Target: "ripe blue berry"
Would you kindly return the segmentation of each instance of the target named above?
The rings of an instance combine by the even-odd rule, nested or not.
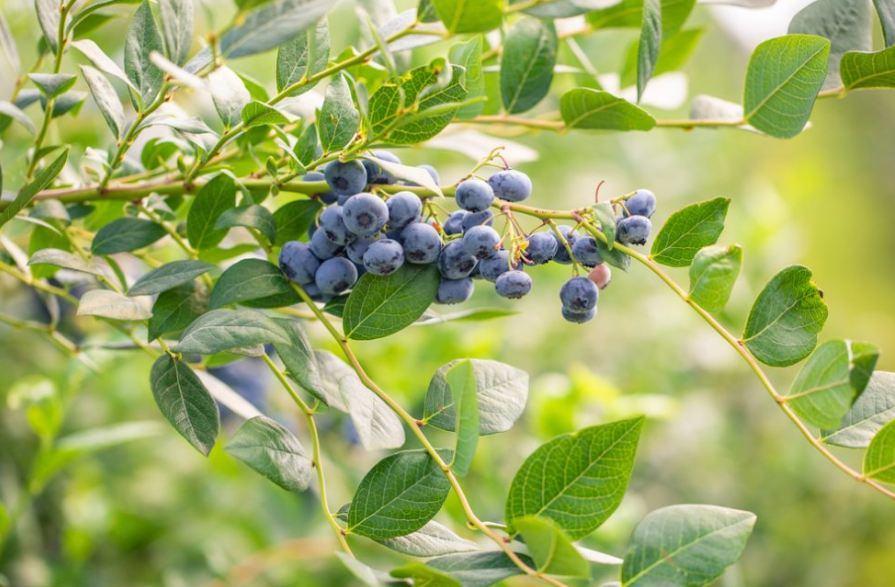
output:
[[[390,197],[386,203],[388,210],[388,223],[391,228],[404,228],[412,223],[420,221],[422,213],[422,202],[418,196],[412,192],[408,191],[401,191]]]
[[[329,259],[336,256],[342,251],[342,247],[327,238],[323,230],[317,230],[312,235],[309,243],[309,247],[312,253],[321,261]]]
[[[570,311],[567,307],[562,307],[562,315],[567,321],[580,324],[590,321],[597,315],[597,308],[595,307],[589,311],[580,313]]]
[[[317,272],[315,278],[315,282],[317,286],[323,294],[336,295],[352,287],[357,280],[358,276],[357,270],[351,261],[343,257],[334,257],[323,262]]]
[[[363,164],[367,173],[369,184],[383,184],[390,185],[396,183],[397,179],[392,174],[385,170],[379,165],[371,161],[364,159]],[[401,163],[400,159],[392,153],[385,151],[373,151],[371,154],[378,159],[397,164]]]
[[[461,210],[451,214],[442,227],[444,234],[451,235],[461,234],[463,231],[463,220],[469,213],[465,211]]]
[[[373,243],[369,246],[364,254],[363,259],[364,266],[371,274],[382,276],[388,275],[394,272],[402,266],[404,262],[404,251],[400,244],[396,241],[389,239],[382,239]]]
[[[469,276],[473,271],[477,263],[476,258],[466,252],[461,241],[457,240],[448,243],[441,251],[439,255],[438,262],[439,270],[444,277],[448,279],[460,279]]]
[[[489,208],[492,204],[494,200],[494,193],[489,183],[476,178],[463,181],[456,187],[455,194],[455,198],[459,207],[470,212],[480,212]]]
[[[596,307],[599,296],[599,291],[596,285],[591,281],[584,277],[573,277],[563,285],[560,291],[560,299],[563,306],[571,312],[581,313],[585,313]]]
[[[557,245],[557,251],[553,261],[562,264],[570,264],[572,261],[568,251],[555,232],[552,235]],[[577,233],[573,231],[570,227],[562,225],[558,227],[560,232],[568,243],[570,248],[574,247],[574,244],[578,237]]]
[[[442,279],[439,285],[435,301],[440,304],[456,304],[461,303],[467,300],[471,297],[474,290],[474,284],[471,278],[467,277],[458,279]]]
[[[282,246],[279,256],[279,264],[281,269],[290,280],[300,284],[305,284],[312,283],[316,272],[320,265],[320,261],[315,257],[306,243],[298,241],[289,241]]]
[[[317,193],[316,195],[323,203],[328,205],[334,203],[338,200],[338,196],[331,191]],[[324,181],[325,177],[322,173],[316,172],[309,172],[302,177],[303,181],[310,182]]]
[[[509,254],[507,250],[496,251],[494,255],[480,261],[479,265],[481,276],[488,281],[495,282],[500,275],[510,270]],[[521,264],[517,261],[513,265],[513,269],[517,269],[521,268]]]
[[[651,223],[649,219],[644,216],[631,216],[629,217],[620,219],[617,224],[617,240],[624,244],[645,245],[650,234],[651,230]]]
[[[639,189],[629,198],[624,203],[624,208],[628,212],[623,212],[625,216],[644,216],[648,218],[652,216],[656,208],[656,197],[650,190],[644,189]]]
[[[594,267],[603,263],[603,260],[599,252],[596,239],[590,236],[585,236],[577,238],[572,248],[574,257],[578,262],[587,267]]]
[[[358,236],[371,236],[379,232],[385,225],[388,220],[388,207],[382,199],[370,193],[360,193],[349,198],[343,206],[343,212],[344,224],[350,232]]]
[[[324,173],[326,181],[336,195],[343,196],[349,196],[362,192],[366,186],[368,182],[366,170],[361,162],[356,160],[344,161],[333,161],[328,163]]]
[[[331,205],[324,209],[319,218],[319,230],[324,233],[328,239],[339,246],[343,246],[355,238],[355,235],[349,231],[345,223],[344,212],[343,207],[336,205]]]
[[[345,247],[345,251],[349,259],[356,264],[363,264],[363,256],[370,244],[378,240],[378,236],[374,236],[372,237],[360,237],[351,242]]]
[[[494,213],[489,210],[483,210],[485,211],[468,213],[462,218],[462,230],[465,232],[476,226],[492,226],[494,221],[493,220]]]
[[[511,202],[520,202],[526,199],[531,195],[532,185],[530,178],[525,173],[510,169],[494,173],[488,180],[488,184],[492,187],[495,197]]]
[[[532,280],[529,275],[521,271],[515,270],[511,270],[500,275],[495,282],[496,291],[498,295],[511,299],[518,299],[526,295],[531,290],[532,284]]]
[[[558,246],[558,242],[554,235],[548,232],[541,232],[531,235],[528,239],[528,245],[525,252],[529,259],[535,264],[544,264],[554,259],[557,253]]]
[[[437,261],[442,245],[441,238],[436,229],[429,224],[421,223],[414,223],[405,228],[402,233],[404,254],[407,261],[414,264],[428,264]]]
[[[500,235],[492,228],[488,226],[473,226],[467,231],[462,239],[463,245],[467,253],[479,259],[484,259],[493,255],[497,250],[501,241]]]

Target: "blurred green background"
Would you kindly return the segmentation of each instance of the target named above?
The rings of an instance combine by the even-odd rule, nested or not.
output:
[[[754,511],[760,518],[743,560],[721,580],[724,587],[891,587],[895,582],[895,504],[839,473],[803,440],[735,354],[661,283],[637,265],[627,274],[616,271],[596,320],[581,327],[561,320],[557,293],[568,267],[534,268],[534,293],[518,303],[508,303],[481,286],[469,306],[513,307],[519,314],[493,322],[444,324],[408,329],[381,342],[357,344],[358,354],[375,379],[419,415],[430,375],[442,364],[457,357],[489,357],[528,370],[533,380],[527,413],[510,434],[483,438],[467,487],[483,519],[500,520],[508,482],[521,462],[538,444],[559,433],[637,413],[649,415],[630,490],[620,510],[585,544],[621,556],[633,525],[650,510],[676,503],[708,503]],[[831,309],[822,339],[843,337],[880,344],[880,369],[895,370],[895,253],[893,165],[895,158],[895,101],[889,93],[865,92],[817,103],[810,130],[793,140],[780,141],[744,132],[659,130],[641,134],[521,134],[502,128],[480,151],[510,141],[535,150],[539,159],[516,164],[535,180],[534,205],[559,209],[588,204],[599,181],[605,198],[647,186],[659,196],[658,224],[680,206],[722,195],[734,199],[721,243],[745,246],[745,269],[721,322],[738,334],[754,297],[770,277],[791,262],[810,265]],[[0,583],[15,586],[222,586],[349,585],[352,580],[330,555],[336,548],[312,491],[300,496],[285,493],[217,449],[206,461],[166,426],[150,437],[86,456],[69,464],[30,500],[0,560]],[[41,446],[12,392],[26,375],[47,378],[66,402],[62,435],[122,422],[162,421],[148,388],[149,358],[135,351],[97,355],[105,370],[99,377],[70,364],[44,338],[0,325],[0,496],[9,508],[16,502]],[[708,30],[686,71],[690,95],[706,93],[738,101],[749,52],[699,7],[691,22]],[[331,505],[346,503],[362,475],[379,457],[351,443],[351,432],[339,415],[322,417]],[[307,435],[284,393],[263,367],[248,359],[220,376]],[[109,137],[94,105],[88,101],[78,118],[59,119],[55,139],[75,143],[78,156],[88,147],[108,147]],[[612,30],[581,42],[600,72],[617,69],[636,33]],[[425,147],[398,152],[405,162],[436,164],[444,183],[454,182],[471,168],[472,159],[452,151]],[[26,64],[32,62],[39,31],[30,1],[2,1]],[[330,17],[335,52],[359,36],[353,3],[345,1]],[[124,27],[132,9],[125,7],[118,17],[88,35],[120,61]],[[33,296],[0,278],[0,302],[5,312],[31,316],[36,306]],[[230,64],[273,87],[274,55],[270,54]],[[202,31],[224,27],[233,10],[222,2],[197,11]],[[351,544],[374,567],[387,568],[395,555],[359,538]],[[28,137],[9,132],[0,157],[4,170],[14,168]],[[468,538],[454,497],[440,518]],[[772,370],[772,379],[784,389],[797,370]],[[336,351],[322,329],[310,325],[315,344]],[[74,325],[89,339],[99,328],[89,318]],[[419,63],[447,49],[439,44],[413,57]],[[0,98],[7,98],[12,81],[0,68]],[[554,81],[556,96],[576,79],[562,74]],[[656,113],[665,118],[687,117],[686,103],[676,110]],[[858,455],[836,450],[848,462],[859,463]],[[613,569],[594,575],[611,581]],[[556,110],[554,96],[541,109]],[[673,273],[686,284],[685,269]]]

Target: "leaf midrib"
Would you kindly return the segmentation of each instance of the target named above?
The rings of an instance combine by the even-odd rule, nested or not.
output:
[[[821,47],[810,56],[777,86],[768,93],[766,97],[757,104],[756,107],[744,116],[744,120],[749,121],[754,116],[787,85],[791,82],[794,77],[807,67],[810,62],[828,46],[822,44]]]

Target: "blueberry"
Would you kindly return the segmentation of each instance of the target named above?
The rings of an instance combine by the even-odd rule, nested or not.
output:
[[[405,259],[409,262],[415,264],[428,264],[437,261],[442,245],[441,238],[436,229],[428,224],[422,223],[414,223],[405,228],[402,234]]]
[[[397,179],[390,173],[385,170],[379,165],[371,161],[364,159],[363,164],[367,173],[369,184],[385,184],[390,185],[396,183]],[[400,159],[392,153],[385,151],[373,151],[371,154],[378,159],[393,163],[400,164]]]
[[[377,241],[378,237],[373,237],[360,237],[351,242],[345,247],[345,251],[349,259],[356,264],[363,264],[363,256],[370,244]]]
[[[648,218],[652,216],[656,208],[656,196],[650,190],[644,189],[638,189],[633,196],[627,199],[624,203],[624,207],[627,212],[623,212],[625,216],[644,216]]]
[[[316,284],[312,282],[301,286],[307,295],[313,300],[317,301],[321,301],[330,296],[325,296],[320,289]]]
[[[317,230],[312,236],[310,240],[309,247],[312,253],[321,261],[329,259],[336,256],[342,251],[342,247],[333,242],[327,238],[323,230]]]
[[[443,230],[444,234],[449,235],[461,234],[463,231],[463,223],[464,219],[468,214],[468,212],[461,210],[451,214],[443,226]]]
[[[332,205],[325,208],[319,217],[319,225],[320,231],[324,233],[329,240],[338,245],[343,246],[355,238],[355,235],[348,229],[343,207],[338,205]]]
[[[480,280],[484,279],[481,272],[481,262],[477,263],[475,267],[470,275],[471,278],[475,280]]]
[[[488,179],[488,183],[492,188],[495,197],[511,202],[520,202],[526,199],[531,195],[532,185],[530,178],[525,174],[515,170],[508,169],[494,174]]]
[[[495,282],[496,291],[498,295],[511,299],[518,299],[526,295],[531,290],[532,284],[532,280],[529,275],[521,271],[515,270],[505,272],[499,276]]]
[[[589,311],[596,307],[599,295],[599,291],[596,285],[591,281],[584,277],[573,277],[563,285],[560,291],[560,299],[563,306],[571,312],[584,313]]]
[[[489,210],[485,210],[480,212],[468,213],[462,218],[462,228],[464,232],[468,231],[475,226],[493,226],[493,218],[494,214]]]
[[[489,208],[492,204],[494,200],[494,193],[489,183],[476,178],[463,181],[456,187],[455,194],[455,198],[459,207],[470,212],[480,212]]]
[[[567,307],[562,307],[562,315],[567,321],[580,324],[590,321],[596,316],[597,311],[596,307],[586,312],[579,313],[570,311]]]
[[[315,257],[306,243],[298,241],[289,241],[283,245],[280,251],[279,258],[279,264],[282,271],[286,274],[287,278],[300,284],[305,284],[312,283],[316,272],[320,265],[320,261]]]
[[[337,160],[329,163],[325,170],[325,179],[333,191],[337,195],[353,195],[362,192],[368,183],[367,173],[362,162],[356,160],[352,160],[343,162]]]
[[[323,262],[320,266],[315,277],[315,282],[320,291],[324,294],[336,295],[352,287],[357,280],[358,276],[357,270],[351,261],[343,257],[334,257]]]
[[[383,276],[388,275],[394,272],[402,266],[404,262],[404,251],[400,244],[396,241],[389,239],[381,239],[371,244],[364,253],[363,260],[364,265],[369,272],[375,275]]]
[[[458,279],[442,279],[439,285],[435,301],[440,304],[456,304],[461,303],[467,300],[471,297],[474,290],[474,284],[471,278],[467,277]]]
[[[403,244],[403,238],[404,228],[393,228],[386,231],[385,236],[389,239],[394,240],[398,242]]]
[[[651,230],[651,223],[649,219],[644,216],[632,216],[618,220],[617,231],[616,237],[618,241],[624,244],[645,245],[650,234]]]
[[[460,279],[469,276],[473,271],[477,263],[476,258],[466,252],[461,241],[456,240],[448,243],[441,251],[438,258],[438,267],[442,275],[448,279]]]
[[[505,250],[495,252],[492,256],[482,260],[479,264],[481,276],[488,281],[495,282],[500,275],[510,270],[509,253]],[[521,267],[520,262],[515,262],[512,269],[517,269]]]
[[[371,236],[379,232],[385,225],[388,220],[388,207],[382,199],[370,193],[361,193],[350,197],[343,207],[343,213],[344,223],[348,230],[359,236]]]
[[[596,239],[591,236],[577,238],[572,248],[574,257],[578,262],[587,267],[594,267],[603,263],[603,260],[599,252]]]
[[[558,248],[558,241],[553,234],[546,232],[542,232],[531,235],[528,239],[528,245],[525,252],[529,259],[535,264],[543,264],[549,262],[556,256]]]
[[[338,200],[338,196],[331,191],[317,193],[316,195],[323,203],[328,205],[334,203]],[[310,182],[324,181],[325,177],[322,173],[316,172],[309,172],[302,177],[303,181]]]
[[[408,191],[401,191],[390,197],[386,203],[388,211],[388,223],[390,227],[397,228],[403,228],[412,223],[419,222],[422,214],[422,202],[418,196],[412,192]]]
[[[559,263],[564,264],[570,264],[572,260],[565,246],[554,232],[552,235],[557,245],[557,251],[554,260]],[[578,237],[578,235],[569,226],[558,226],[560,233],[562,233],[570,248],[574,247],[574,244]]]
[[[588,275],[588,278],[601,290],[605,289],[611,282],[611,270],[607,264],[603,263],[594,267]]]
[[[484,259],[493,255],[498,248],[501,242],[501,237],[492,227],[479,225],[471,227],[465,234],[462,240],[464,248],[467,253],[479,259]]]

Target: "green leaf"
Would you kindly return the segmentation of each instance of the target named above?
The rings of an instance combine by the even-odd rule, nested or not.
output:
[[[692,263],[696,255],[702,248],[715,244],[723,231],[724,223],[730,202],[728,198],[718,198],[690,205],[677,211],[670,216],[656,236],[652,246],[650,257],[657,262],[671,267],[686,267]]]
[[[268,209],[260,205],[249,205],[229,209],[220,215],[215,225],[215,229],[226,229],[238,226],[255,229],[267,238],[269,242],[273,243],[276,239],[276,225],[273,216]]]
[[[370,155],[364,155],[363,158],[371,161],[394,177],[428,189],[440,197],[445,195],[429,173],[420,167],[404,165],[383,159]]]
[[[124,321],[139,321],[148,319],[151,315],[151,311],[145,298],[140,299],[130,298],[109,290],[98,289],[89,291],[81,297],[78,306],[77,314],[95,316]]]
[[[287,491],[302,492],[308,488],[313,474],[313,463],[296,437],[284,427],[275,421],[264,416],[256,416],[246,421],[235,433],[225,447],[225,451],[240,460],[259,473]]]
[[[46,43],[54,53],[58,45],[60,16],[59,4],[58,0],[35,0],[35,6],[37,13],[39,23]]]
[[[0,228],[27,206],[38,193],[48,187],[59,174],[62,170],[67,160],[69,152],[69,148],[65,147],[52,163],[38,173],[35,179],[21,189],[16,197],[0,214]]]
[[[190,244],[199,249],[205,249],[217,246],[226,237],[227,229],[215,229],[218,219],[223,212],[235,206],[236,188],[234,181],[228,174],[220,173],[207,182],[199,191],[194,200],[187,216],[186,234]]]
[[[466,42],[453,45],[449,50],[449,59],[450,63],[464,68],[466,73],[465,80],[465,85],[467,92],[467,100],[485,96],[485,80],[482,62],[482,54],[483,38],[479,34]],[[457,111],[457,117],[462,118],[473,118],[481,114],[484,108],[484,103],[480,101],[469,104]]]
[[[152,295],[157,294],[189,282],[215,268],[215,266],[198,260],[179,260],[168,263],[141,276],[130,288],[127,292],[127,296]]]
[[[402,422],[391,408],[362,383],[356,372],[343,362],[338,360],[338,368],[332,369],[333,361],[328,361],[326,369],[321,370],[324,375],[324,385],[328,387],[327,398],[337,394],[341,397],[341,403],[329,402],[333,407],[341,409],[350,415],[361,444],[369,451],[399,448],[405,443],[405,437]]]
[[[242,80],[235,72],[226,66],[222,66],[210,73],[207,78],[208,86],[216,110],[225,128],[229,128],[235,126],[243,121],[242,114],[244,109],[252,99]]]
[[[637,70],[637,96],[639,102],[656,67],[662,42],[662,17],[660,0],[643,0],[643,17],[638,49]]]
[[[285,204],[273,212],[272,216],[276,230],[274,244],[280,246],[291,240],[297,240],[305,236],[321,207],[319,202],[311,200],[298,200]]]
[[[552,22],[533,18],[523,18],[513,25],[506,37],[500,63],[500,86],[503,105],[507,112],[511,114],[527,111],[539,103],[547,94],[553,78],[553,71],[556,64],[558,41],[555,28]]]
[[[384,539],[407,535],[420,529],[435,516],[448,496],[451,485],[434,459],[423,450],[400,451],[378,462],[362,480],[351,503],[348,520],[348,532],[372,538]]]
[[[91,253],[101,256],[133,251],[150,245],[159,240],[167,234],[162,226],[146,219],[130,217],[123,217],[115,220],[103,226],[96,234],[91,246]]]
[[[430,587],[464,587],[461,583],[446,573],[435,569],[420,562],[411,562],[391,571],[391,576],[397,578],[409,579],[415,585]]]
[[[148,324],[148,340],[152,341],[162,335],[181,331],[192,323],[208,310],[208,288],[189,282],[160,293],[152,309],[152,315]]]
[[[728,247],[712,246],[701,249],[695,256],[689,270],[690,280],[690,288],[689,295],[690,299],[708,311],[714,313],[723,310],[729,299],[734,285],[741,269],[743,253],[742,248],[738,245],[732,245]]]
[[[76,76],[71,74],[53,73],[32,73],[27,75],[31,80],[39,89],[44,96],[48,98],[56,97],[66,92],[72,88],[77,80]]]
[[[317,122],[321,145],[326,153],[341,149],[353,139],[360,123],[360,115],[354,104],[348,80],[345,74],[339,73],[331,79],[330,83],[326,90],[322,108],[317,117]]]
[[[895,45],[883,51],[875,52],[849,52],[842,57],[840,69],[843,85],[847,90],[871,88],[895,88]]]
[[[802,131],[810,116],[817,95],[823,85],[827,72],[827,63],[830,51],[830,41],[819,37],[804,35],[789,35],[764,41],[753,51],[747,71],[744,100],[745,120],[759,130],[777,138],[792,138]]]
[[[822,329],[828,314],[827,307],[815,283],[811,280],[812,274],[808,268],[796,265],[784,269],[769,282],[758,296],[749,314],[742,341],[753,355],[760,361],[771,366],[787,366],[797,363],[809,355],[817,344],[817,335]]]
[[[6,116],[16,121],[26,129],[33,135],[36,134],[35,126],[28,116],[18,107],[13,104],[6,101],[0,101],[0,116]]]
[[[420,557],[432,557],[465,552],[471,552],[479,550],[478,544],[458,536],[448,528],[434,521],[430,521],[417,531],[400,537],[376,540],[381,544],[395,551],[406,555]]]
[[[532,515],[550,518],[574,540],[585,537],[605,522],[620,504],[629,480],[644,419],[640,417],[586,428],[575,433],[562,435],[541,446],[527,458],[513,479],[507,500],[505,518],[512,531],[516,519]]]
[[[290,86],[301,80],[309,78],[325,69],[330,55],[330,43],[328,27],[325,19],[319,22],[315,29],[309,29],[291,41],[280,46],[277,53],[276,68],[276,77],[277,89],[280,93]],[[296,96],[308,91],[314,87],[315,83],[305,83],[291,92],[288,96]]]
[[[98,70],[107,75],[117,78],[128,86],[128,88],[136,92],[137,90],[125,73],[94,41],[87,39],[71,42],[71,46],[81,52],[93,65]]]
[[[653,77],[666,73],[682,69],[696,48],[705,31],[702,27],[680,31],[669,38],[663,38],[653,73]],[[627,54],[621,73],[621,88],[636,84],[637,78],[639,43],[632,43]]]
[[[160,91],[163,81],[163,72],[151,60],[149,55],[153,52],[164,53],[162,37],[148,1],[144,1],[136,11],[129,27],[125,41],[125,55],[124,62],[126,74],[136,88],[142,102],[132,99],[135,108],[140,112],[144,106],[152,103]]]
[[[277,308],[299,303],[301,300],[278,267],[265,260],[252,258],[241,260],[224,271],[218,280],[211,295],[209,307],[214,309],[233,304],[240,304],[257,308]]]
[[[262,344],[275,343],[287,344],[290,340],[280,326],[270,318],[258,311],[215,309],[205,314],[190,325],[184,332],[179,343],[173,347],[174,351],[186,354],[212,355],[219,352]]]
[[[156,361],[151,370],[150,381],[153,395],[162,413],[180,434],[204,455],[208,456],[216,441],[220,426],[220,418],[217,404],[197,376],[185,363],[175,360],[168,354],[163,354]]]
[[[466,587],[489,587],[511,577],[522,574],[520,568],[502,551],[454,554],[433,559],[426,563],[437,570],[445,571],[458,580]],[[528,556],[519,555],[521,560],[529,566],[535,564]]]
[[[327,405],[329,405],[327,393],[322,381],[317,359],[303,328],[297,320],[287,319],[275,319],[288,338],[288,343],[274,343],[273,347],[289,374],[304,390],[312,394]]]
[[[487,435],[508,431],[523,412],[527,401],[529,387],[529,375],[524,371],[496,361],[476,359],[467,360],[475,373],[480,434]],[[452,361],[439,368],[430,382],[426,396],[424,420],[430,425],[443,430],[455,431],[457,427],[457,412],[455,408],[453,395],[446,376],[459,361]]]
[[[646,131],[652,129],[656,123],[655,119],[646,111],[633,104],[604,91],[587,88],[576,88],[563,94],[560,101],[560,112],[567,128],[627,131],[636,130]]]
[[[828,444],[850,448],[863,448],[869,445],[874,434],[884,425],[895,418],[895,373],[876,371],[872,375],[865,389],[852,406],[849,411],[836,426],[821,431],[821,440]]]
[[[741,556],[756,521],[756,516],[749,512],[704,505],[679,505],[659,509],[647,515],[635,528],[625,558],[621,576],[623,587],[701,587],[717,580],[727,568]]]
[[[251,128],[256,126],[271,125],[280,125],[287,124],[291,121],[284,113],[269,105],[256,101],[251,101],[244,106],[241,113],[241,119],[246,128]]]
[[[161,22],[161,26],[167,58],[177,65],[183,65],[188,57],[192,42],[194,11],[192,0],[159,0],[159,11]]]
[[[432,266],[406,264],[389,276],[378,276],[368,273],[361,277],[350,294],[343,313],[343,328],[347,337],[357,340],[370,340],[385,337],[401,330],[416,321],[434,301],[440,280],[437,269]]]
[[[445,378],[451,393],[456,419],[456,441],[453,461],[450,463],[452,471],[459,477],[464,477],[470,470],[478,442],[480,429],[476,374],[471,361],[463,360],[455,363],[445,374]]]
[[[416,68],[401,77],[388,79],[371,95],[369,103],[369,115],[373,133],[377,138],[396,144],[415,144],[429,139],[439,134],[450,122],[468,93],[462,82],[464,71],[459,67],[452,67],[452,78],[443,85],[439,83],[439,68],[431,65]],[[402,114],[402,106],[408,108],[415,104],[417,114],[413,116]]]
[[[601,202],[593,206],[594,215],[599,223],[600,229],[605,236],[608,243],[607,246],[610,249],[614,248],[614,244],[616,239],[616,233],[617,223],[615,211],[611,203],[607,202]]]
[[[820,428],[832,428],[838,425],[865,388],[879,357],[879,350],[875,345],[841,340],[833,340],[820,345],[811,356],[794,381],[786,396],[786,403],[805,421]]]
[[[890,0],[873,0],[874,5],[883,29],[885,44],[888,47],[895,45],[895,4]]]
[[[829,39],[831,44],[826,78],[821,89],[836,88],[840,86],[840,62],[846,51],[871,51],[872,45],[871,10],[866,0],[816,0],[797,13],[790,22],[788,34],[814,35]]]
[[[550,518],[541,518],[533,516],[526,516],[514,520],[513,525],[522,537],[539,572],[549,575],[584,577],[589,577],[589,567],[588,563],[561,529]]]
[[[623,0],[609,7],[591,11],[586,15],[586,19],[591,29],[595,30],[607,28],[642,28],[644,0]],[[661,0],[662,37],[669,38],[683,26],[696,4],[696,0]]]
[[[500,26],[503,18],[502,10],[503,0],[431,0],[436,13],[450,33],[484,32],[492,30]]]
[[[863,470],[864,477],[895,484],[895,420],[882,427],[874,436],[868,447],[864,457]]]
[[[125,116],[122,104],[110,82],[97,70],[88,66],[81,66],[82,74],[107,124],[118,139],[122,137],[125,131]]]
[[[28,266],[45,264],[80,272],[96,275],[103,275],[102,271],[97,267],[81,258],[81,257],[66,251],[54,248],[47,248],[36,251],[30,258],[28,262]]]

